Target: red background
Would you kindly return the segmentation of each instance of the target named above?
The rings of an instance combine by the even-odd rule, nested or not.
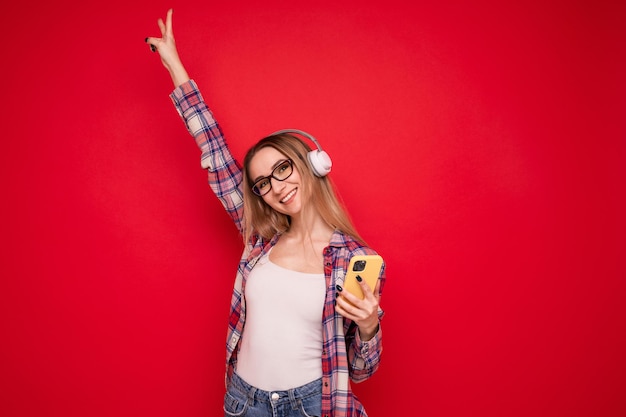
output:
[[[168,99],[172,83],[155,54],[150,53],[142,39],[159,33],[155,21],[174,6],[174,26],[181,56],[209,102],[239,158],[254,141],[273,130],[290,127],[312,132],[335,160],[332,176],[363,235],[388,261],[388,282],[382,303],[386,310],[384,363],[373,379],[354,387],[372,416],[626,416],[624,212],[626,9],[615,2],[443,2],[435,6],[418,2],[155,1],[18,4],[3,7],[3,98],[0,169],[3,200],[0,305],[0,415],[5,416],[221,416],[225,327],[232,282],[241,247],[236,231],[208,189],[198,151]]]

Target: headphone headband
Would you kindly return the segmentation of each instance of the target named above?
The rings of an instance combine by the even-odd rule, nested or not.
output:
[[[307,138],[311,140],[315,144],[318,149],[318,150],[323,151],[322,147],[321,146],[317,140],[310,134],[301,130],[295,129],[282,129],[271,134],[270,136],[271,136],[288,133],[293,133],[298,134]]]

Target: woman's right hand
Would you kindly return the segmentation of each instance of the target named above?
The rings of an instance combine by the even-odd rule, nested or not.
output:
[[[169,9],[167,12],[165,23],[160,17],[157,22],[161,32],[161,37],[148,37],[144,40],[151,48],[155,52],[159,53],[162,63],[169,73],[176,88],[190,79],[178,54],[173,33],[172,22],[173,9]]]

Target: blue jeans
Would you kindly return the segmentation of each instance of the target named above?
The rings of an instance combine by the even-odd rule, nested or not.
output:
[[[322,389],[321,378],[300,387],[284,391],[264,391],[249,385],[235,373],[225,395],[224,404],[225,417],[319,417],[321,413],[321,399]]]

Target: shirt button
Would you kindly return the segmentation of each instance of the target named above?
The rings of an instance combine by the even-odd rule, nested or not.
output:
[[[279,394],[277,393],[272,393],[271,397],[272,401],[277,401],[279,398]]]

